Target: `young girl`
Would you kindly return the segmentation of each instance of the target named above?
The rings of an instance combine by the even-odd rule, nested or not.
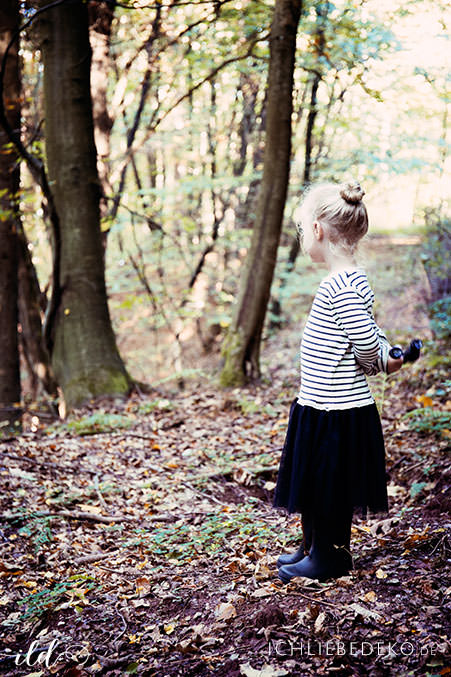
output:
[[[303,237],[303,247],[314,263],[326,264],[329,273],[322,281],[316,294],[303,334],[301,345],[301,383],[299,395],[292,403],[287,433],[281,460],[273,507],[284,507],[291,513],[300,512],[304,539],[296,553],[278,557],[279,578],[287,584],[295,575],[323,580],[347,574],[352,567],[350,548],[351,521],[354,511],[359,509],[365,518],[368,509],[374,513],[388,511],[385,471],[385,451],[379,415],[365,377],[381,371],[392,373],[402,366],[404,358],[395,359],[389,356],[390,344],[375,322],[372,314],[373,294],[364,271],[357,265],[354,257],[357,244],[368,230],[367,212],[362,200],[364,192],[357,182],[340,185],[325,183],[311,188],[302,204],[300,233]]]

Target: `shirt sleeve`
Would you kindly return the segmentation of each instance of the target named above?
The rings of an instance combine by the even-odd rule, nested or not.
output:
[[[372,314],[368,311],[363,298],[354,288],[348,287],[337,292],[332,298],[332,311],[337,324],[344,332],[351,343],[356,360],[366,374],[373,375],[381,371],[387,372],[388,362],[388,353],[391,347],[386,337],[376,323]]]

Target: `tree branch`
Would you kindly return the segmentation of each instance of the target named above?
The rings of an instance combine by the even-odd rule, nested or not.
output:
[[[37,511],[39,512],[10,514],[0,514],[0,520],[9,521],[23,520],[35,517],[57,517],[80,520],[85,520],[109,524],[119,522],[136,522],[141,520],[141,517],[121,516],[123,515],[109,516],[98,515],[94,513],[75,511],[60,511],[56,512],[46,511]],[[172,521],[173,517],[165,514],[159,515],[149,515],[143,523],[147,521],[153,522],[164,521]]]
[[[269,38],[269,33],[252,40],[246,53],[226,60],[219,65],[200,81],[191,87],[181,96],[157,119],[155,118],[159,111],[156,110],[150,121],[147,129],[147,133],[143,140],[143,144],[147,141],[149,137],[170,113],[181,103],[187,99],[198,89],[204,84],[214,79],[218,73],[231,64],[253,56],[252,51],[256,44]],[[120,173],[120,178],[118,190],[114,200],[113,208],[110,215],[111,219],[115,219],[120,203],[121,195],[125,181],[125,175],[132,155],[136,149],[132,148],[132,145],[127,145],[127,149]],[[137,125],[133,137],[132,144],[136,133]]]
[[[127,153],[128,160],[124,165],[121,171],[118,189],[114,199],[112,208],[109,216],[112,222],[116,218],[124,186],[128,163],[131,156],[130,151],[132,147],[140,122],[147,98],[149,93],[152,68],[152,61],[151,57],[153,44],[159,33],[161,21],[161,4],[158,0],[156,8],[156,14],[152,26],[151,34],[147,41],[146,48],[148,56],[148,63],[142,83],[140,99],[133,123],[127,134]]]
[[[179,105],[188,98],[198,89],[204,84],[214,79],[218,73],[232,63],[243,60],[252,56],[252,51],[257,43],[268,39],[270,34],[269,33],[252,40],[246,53],[227,59],[211,71],[210,73],[197,83],[191,87],[182,95],[155,121],[151,120],[149,126],[148,130],[151,134],[171,112]]]
[[[206,14],[205,16],[189,25],[174,37],[170,38],[166,44],[156,51],[152,59],[153,64],[163,51],[177,43],[180,39],[194,28],[206,22],[209,17]],[[130,68],[137,57],[146,46],[151,36],[148,36],[127,63],[123,69],[126,73]],[[175,4],[163,5],[162,8],[171,9]],[[230,2],[234,0],[222,0],[221,6],[227,2]],[[208,0],[208,2],[213,2],[213,0]],[[216,20],[216,16],[215,14],[214,20]]]

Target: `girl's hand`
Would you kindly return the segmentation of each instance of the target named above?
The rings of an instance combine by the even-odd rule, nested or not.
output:
[[[403,364],[409,362],[415,362],[420,356],[420,352],[423,345],[421,339],[413,339],[408,348],[404,351],[398,345],[390,349],[387,364],[387,373],[389,374],[400,369]]]
[[[390,356],[388,357],[387,368],[387,372],[388,374],[395,373],[393,372],[400,370],[403,365],[404,360],[403,357],[398,358],[394,358]]]

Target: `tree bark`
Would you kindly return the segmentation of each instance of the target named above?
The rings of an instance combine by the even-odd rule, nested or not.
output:
[[[41,45],[44,67],[44,100],[46,153],[49,177],[60,224],[60,297],[53,328],[52,345],[52,366],[57,380],[62,390],[67,408],[71,409],[96,396],[124,394],[129,390],[130,380],[118,352],[107,305],[100,226],[99,200],[101,193],[96,161],[90,83],[91,53],[88,30],[88,10],[82,0],[75,0],[48,10],[40,17]]]
[[[312,156],[314,145],[314,132],[315,124],[318,113],[318,102],[317,95],[319,86],[322,80],[321,65],[321,60],[324,56],[325,38],[325,26],[329,9],[329,3],[319,3],[316,7],[317,20],[315,37],[317,70],[313,73],[310,91],[310,102],[308,113],[305,136],[305,152],[303,180],[303,186],[306,187],[311,181],[312,168],[314,168],[315,162]],[[288,274],[293,271],[300,248],[299,237],[293,236],[286,267],[286,273]],[[273,317],[271,324],[271,328],[281,328],[283,323],[282,312],[282,303],[280,297],[274,299],[271,309]],[[287,275],[281,280],[280,289],[285,286],[287,279]],[[318,152],[315,157],[318,158]]]
[[[110,138],[113,121],[109,113],[107,96],[108,74],[111,70],[110,55],[111,29],[114,16],[114,7],[101,0],[91,0],[88,5],[90,29],[89,33],[92,52],[91,75],[91,90],[93,106],[94,134],[98,160],[97,164],[102,194],[100,205],[102,219],[107,216],[108,208],[106,197],[112,195],[112,190],[109,179]]]
[[[321,81],[321,76],[318,74],[314,74],[311,86],[310,108],[308,114],[305,141],[305,160],[303,180],[304,185],[308,185],[311,178],[312,161],[313,139],[313,130],[318,111],[317,104],[317,94],[319,85]]]
[[[42,329],[42,316],[46,306],[45,294],[41,291],[38,279],[29,248],[25,232],[21,227],[18,234],[19,238],[19,261],[18,265],[19,287],[19,298],[18,302],[19,314],[19,320],[21,329],[19,337],[23,355],[27,365],[31,380],[32,398],[36,399],[42,390],[52,396],[57,397],[57,386],[50,367],[50,358],[44,343]]]
[[[317,96],[318,88],[323,78],[321,61],[324,57],[325,39],[325,30],[328,17],[329,8],[329,3],[319,3],[316,7],[316,31],[314,43],[316,47],[315,51],[316,65],[317,70],[313,74],[311,86],[311,91],[309,111],[307,121],[305,144],[305,160],[303,182],[305,186],[311,181],[312,159],[312,154],[314,142],[313,134],[316,119],[318,112],[318,105]]]
[[[18,224],[17,194],[19,189],[20,172],[17,154],[10,144],[5,130],[1,126],[0,131],[0,330],[0,434],[20,429],[21,415],[20,403],[21,391],[17,326],[18,320]],[[20,131],[20,99],[21,87],[18,48],[18,41],[12,47],[5,62],[3,85],[3,99],[7,121],[13,129]],[[2,0],[0,7],[0,59],[2,63],[6,49],[19,25],[19,0]]]
[[[250,249],[245,264],[238,299],[230,327],[224,342],[222,352],[224,363],[220,378],[222,386],[242,385],[248,378],[260,377],[260,346],[263,328],[276,261],[288,184],[291,153],[291,128],[293,77],[297,29],[301,12],[302,0],[276,0],[273,22],[271,27],[264,167]]]

